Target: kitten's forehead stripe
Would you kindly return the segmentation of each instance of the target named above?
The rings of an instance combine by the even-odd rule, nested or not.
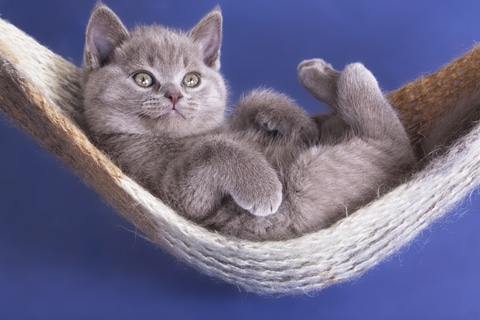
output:
[[[155,55],[148,55],[147,58],[148,62],[147,60],[149,66],[153,68],[154,68],[156,64],[156,60],[157,56]]]
[[[189,69],[188,68],[190,64],[190,62],[187,56],[185,55],[183,55],[183,66],[185,69]]]

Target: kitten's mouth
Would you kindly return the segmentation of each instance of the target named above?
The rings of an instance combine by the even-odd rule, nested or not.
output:
[[[141,117],[147,119],[154,120],[158,120],[171,118],[180,117],[184,119],[186,119],[185,115],[176,108],[172,107],[167,110],[163,109],[163,110],[156,109],[144,110],[138,115]]]
[[[186,118],[182,113],[177,110],[179,109],[172,108],[172,109],[162,114],[161,114],[154,118],[158,120],[160,120],[161,119],[174,117],[178,117],[178,116],[184,119],[186,119]]]

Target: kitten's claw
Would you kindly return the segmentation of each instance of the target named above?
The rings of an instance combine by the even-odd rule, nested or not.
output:
[[[319,100],[328,104],[331,105],[335,102],[337,81],[341,73],[337,71],[329,64],[321,59],[312,59],[303,61],[300,63],[297,69],[299,79],[301,84],[313,95]]]

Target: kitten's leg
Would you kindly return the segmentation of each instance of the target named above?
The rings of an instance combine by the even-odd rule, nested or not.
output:
[[[186,214],[197,220],[204,218],[218,208],[225,197],[229,195],[241,207],[254,215],[261,216],[269,215],[277,211],[282,201],[282,185],[275,171],[261,154],[239,143],[219,136],[210,138],[191,150],[175,167],[174,172],[168,175],[171,180],[165,183],[169,189],[173,189],[172,195],[178,197],[174,201],[182,205]]]
[[[320,133],[321,143],[333,144],[337,143],[345,138],[345,132],[349,129],[343,118],[337,112],[338,107],[337,102],[337,85],[341,73],[333,69],[333,67],[322,59],[313,59],[301,62],[298,67],[298,75],[300,83],[316,98],[333,108],[334,112],[326,114],[319,115],[312,117]]]
[[[413,163],[410,149],[403,146],[398,146],[389,141],[384,142],[377,140],[365,139],[354,137],[336,145],[315,146],[299,155],[296,162],[291,166],[285,192],[285,201],[291,204],[292,229],[298,234],[324,228],[349,215],[378,196],[397,184]]]
[[[316,98],[329,104],[338,114],[348,127],[352,129],[356,135],[382,139],[386,136],[395,140],[401,140],[401,144],[409,143],[406,133],[395,111],[388,102],[381,91],[375,78],[361,63],[350,64],[341,72],[336,71],[328,64],[320,59],[313,59],[301,63],[298,68],[299,77],[301,82]]]
[[[377,81],[371,72],[358,62],[347,66],[341,74],[338,81],[338,94],[337,99],[338,111],[344,120],[353,129],[355,134],[364,137],[384,141],[390,140],[393,144],[391,148],[397,150],[409,150],[408,155],[411,156],[411,150],[410,141],[407,135],[404,127],[395,111],[379,88]]]
[[[415,161],[408,137],[394,110],[383,95],[373,75],[361,64],[348,65],[342,73],[333,72],[322,60],[313,60],[302,65],[299,71],[303,84],[318,98],[331,104],[335,109],[339,117],[345,122],[351,133],[347,138],[335,145],[322,145],[314,147],[299,156],[290,171],[288,188],[285,195],[296,210],[296,214],[292,215],[293,228],[300,233],[328,226],[373,199],[378,194],[396,184]]]

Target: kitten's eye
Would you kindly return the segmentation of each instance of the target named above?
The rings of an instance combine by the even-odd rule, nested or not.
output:
[[[145,72],[140,72],[133,75],[133,78],[137,85],[138,85],[145,88],[152,86],[154,83],[154,77],[149,74]]]
[[[182,82],[186,87],[193,88],[199,85],[200,83],[200,77],[198,74],[194,73],[189,73],[185,75]]]

